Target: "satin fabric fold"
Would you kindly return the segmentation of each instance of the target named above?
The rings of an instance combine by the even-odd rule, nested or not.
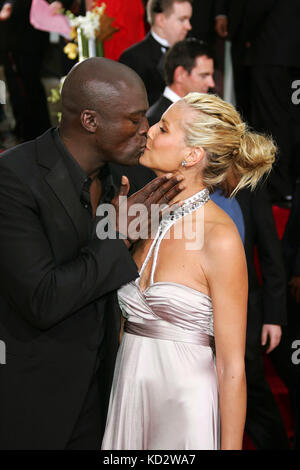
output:
[[[162,339],[170,341],[174,341],[190,343],[196,344],[204,346],[209,346],[213,347],[214,342],[212,337],[200,331],[193,332],[184,330],[177,328],[171,330],[169,326],[163,325],[162,324],[158,325],[157,322],[144,321],[142,324],[126,321],[124,329],[126,333],[142,336],[155,339]]]
[[[211,299],[206,295],[182,285],[173,283],[157,283],[151,286],[143,293],[140,289],[138,283],[133,281],[120,289],[118,294],[121,307],[127,318],[126,329],[119,349],[110,402],[106,429],[101,449],[112,450],[158,450],[167,449],[176,450],[219,449],[219,424],[218,387],[213,346],[213,323]]]

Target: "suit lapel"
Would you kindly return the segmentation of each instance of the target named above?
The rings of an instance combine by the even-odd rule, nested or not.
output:
[[[55,144],[50,130],[37,139],[36,140],[38,159],[38,163],[42,166],[48,168],[49,170],[45,176],[45,180],[52,190],[70,218],[79,237],[80,244],[84,244],[87,239],[89,231],[89,220],[88,213],[84,210],[76,192],[69,173]]]
[[[162,46],[155,40],[151,34],[150,32],[148,36],[146,39],[148,45],[149,51],[149,56],[148,60],[152,61],[153,65],[155,66],[159,73],[163,81],[164,81],[164,65],[165,55],[162,51]]]
[[[174,103],[169,99],[163,95],[162,95],[160,99],[160,103],[159,104],[161,112],[161,115]]]
[[[158,43],[153,37],[151,33],[148,33],[148,34],[145,39],[145,44],[146,42],[149,54],[149,58],[148,59],[156,63],[162,57],[160,56],[165,56],[164,55],[161,48],[162,48],[161,44]]]

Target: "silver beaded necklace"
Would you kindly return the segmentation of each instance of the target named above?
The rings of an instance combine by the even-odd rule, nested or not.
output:
[[[164,223],[172,221],[172,222],[178,220],[186,215],[187,215],[194,211],[205,204],[210,198],[208,189],[204,189],[185,200],[181,206],[171,213],[162,218],[160,225],[164,222]]]

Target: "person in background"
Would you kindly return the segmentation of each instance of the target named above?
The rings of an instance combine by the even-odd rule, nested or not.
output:
[[[193,14],[191,19],[192,31],[193,36],[200,40],[203,40],[211,46],[213,45],[216,36],[214,28],[214,6],[215,0],[198,0],[193,2]]]
[[[244,117],[255,130],[262,132],[267,132],[273,136],[278,146],[278,157],[269,179],[269,186],[272,202],[286,207],[290,205],[295,181],[296,168],[299,164],[300,144],[299,130],[300,122],[300,107],[293,102],[293,83],[300,78],[300,39],[299,30],[300,4],[299,0],[284,1],[280,0],[216,0],[216,30],[221,37],[231,40],[232,60],[236,101],[238,108]]]
[[[164,67],[164,71],[166,86],[163,93],[159,98],[149,109],[146,114],[148,121],[151,126],[158,122],[163,114],[171,104],[176,102],[190,92],[196,91],[206,93],[209,89],[214,87],[214,81],[213,77],[214,69],[214,61],[209,47],[201,41],[191,38],[187,38],[177,43],[167,52]],[[146,184],[149,180],[155,178],[155,173],[150,169],[140,165],[135,171],[136,173],[132,179],[133,182],[138,181],[137,177]]]
[[[123,53],[119,60],[133,69],[140,75],[145,84],[148,95],[149,105],[151,106],[159,97],[165,86],[163,69],[164,57],[167,50],[177,42],[184,39],[191,28],[190,19],[192,15],[192,0],[149,0],[147,7],[147,15],[151,28],[145,39],[132,46]]]
[[[191,19],[192,31],[192,36],[207,43],[211,49],[213,53],[215,61],[215,72],[214,76],[216,93],[223,98],[224,80],[224,43],[215,32],[215,0],[198,0],[193,2],[193,14]]]
[[[288,323],[283,332],[283,341],[280,346],[279,351],[275,351],[275,364],[277,371],[289,389],[294,417],[295,427],[295,432],[293,444],[293,449],[300,450],[300,367],[299,363],[300,329],[300,179],[298,175],[294,191],[291,210],[284,234],[283,239],[283,246],[287,273],[288,291]]]
[[[270,201],[266,187],[261,185],[254,191],[245,188],[238,193],[234,202],[239,205],[242,214],[244,229],[244,244],[247,263],[249,288],[248,299],[246,345],[245,364],[247,384],[247,411],[245,429],[257,449],[289,449],[289,443],[280,412],[265,377],[263,357],[263,352],[271,353],[280,344],[281,336],[281,328],[287,322],[286,308],[285,270],[281,246],[277,234]],[[212,194],[211,199],[229,214],[239,229],[241,223],[239,214],[231,199],[227,198],[232,190],[233,184],[227,184],[225,191],[220,189]],[[255,247],[257,247],[262,278],[262,284],[259,282],[254,262],[255,256]]]
[[[213,201],[231,217],[235,224],[238,230],[240,236],[244,245],[245,239],[245,226],[242,212],[239,204],[237,201],[236,197],[226,197],[224,194],[224,190],[220,188],[216,188],[214,192],[210,196]]]
[[[30,24],[29,17],[32,0],[9,0],[0,2],[0,19],[3,32],[1,36],[4,42],[2,45],[5,76],[11,104],[16,123],[15,133],[18,138],[25,141],[31,140],[47,130],[51,125],[48,110],[46,94],[40,77],[43,58],[48,42],[48,33],[36,29]],[[60,2],[54,2],[52,8],[54,14],[59,11],[62,5],[69,6],[72,2],[68,0]]]
[[[164,70],[165,70],[165,78],[166,86],[163,93],[155,103],[148,109],[147,116],[150,126],[159,121],[162,115],[171,104],[176,102],[190,92],[195,92],[206,93],[214,87],[214,61],[209,47],[201,41],[194,38],[188,38],[175,44],[166,54]]]

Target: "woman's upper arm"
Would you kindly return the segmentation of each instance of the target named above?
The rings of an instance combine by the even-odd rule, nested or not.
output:
[[[248,279],[245,255],[243,246],[237,231],[230,226],[221,225],[214,230],[208,241],[205,252],[205,271],[209,285],[212,300],[213,310],[217,363],[222,366],[235,364],[239,365],[244,358],[246,326],[248,286]]]

